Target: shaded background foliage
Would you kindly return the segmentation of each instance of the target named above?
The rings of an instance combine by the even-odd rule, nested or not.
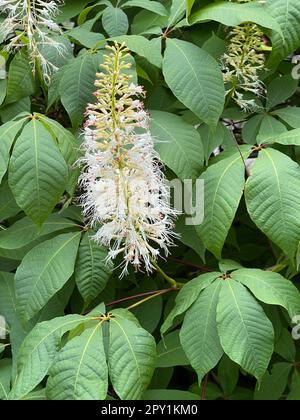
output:
[[[0,398],[5,399],[110,399],[300,399],[299,343],[291,337],[291,317],[300,314],[299,279],[300,241],[300,110],[298,80],[292,77],[293,57],[300,46],[300,10],[297,0],[270,0],[248,4],[220,1],[175,0],[167,1],[134,0],[122,1],[66,0],[57,19],[63,30],[59,39],[65,46],[65,55],[60,55],[50,46],[44,46],[43,55],[58,68],[48,86],[40,73],[33,74],[26,46],[15,54],[8,54],[1,43],[0,104],[0,312],[6,319],[7,336],[0,343]],[[131,74],[147,91],[145,105],[151,115],[151,131],[162,159],[169,179],[205,179],[205,219],[200,226],[185,226],[184,215],[178,218],[176,230],[181,236],[168,259],[160,262],[162,269],[179,283],[187,284],[181,291],[168,285],[165,275],[158,272],[150,276],[132,272],[120,281],[118,269],[104,263],[107,250],[92,242],[93,231],[83,222],[77,198],[80,193],[77,184],[79,169],[74,165],[80,154],[81,132],[86,104],[93,101],[95,74],[103,60],[107,40],[125,43],[133,54]],[[265,36],[263,44],[273,47],[266,52],[266,66],[260,76],[266,87],[266,95],[258,98],[248,95],[257,102],[257,109],[245,113],[226,95],[220,62],[228,44],[228,28],[248,21],[258,24]],[[214,157],[216,149],[223,151]],[[134,302],[145,300],[135,307]]]

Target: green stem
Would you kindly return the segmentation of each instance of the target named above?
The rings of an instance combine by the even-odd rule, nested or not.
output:
[[[153,265],[157,271],[157,272],[161,274],[162,276],[172,287],[177,288],[181,288],[185,285],[182,283],[178,282],[172,278],[167,275],[158,265],[155,260],[151,259],[151,261]]]
[[[166,293],[166,291],[160,291],[156,293],[141,300],[133,304],[126,308],[129,310],[133,309],[138,306],[146,302],[151,299],[159,296]]]

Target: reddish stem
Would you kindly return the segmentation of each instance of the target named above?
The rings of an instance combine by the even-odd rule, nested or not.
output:
[[[172,288],[165,289],[153,291],[145,292],[131,296],[123,298],[120,299],[106,304],[107,308],[109,306],[113,306],[127,301],[135,299],[149,296],[154,295],[160,293],[161,295],[167,293],[171,291],[178,291],[181,289],[172,287]]]
[[[207,386],[208,381],[209,373],[205,376],[204,380],[201,393],[201,400],[205,400],[205,398]]]

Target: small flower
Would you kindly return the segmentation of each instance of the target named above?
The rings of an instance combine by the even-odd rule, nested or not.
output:
[[[9,52],[17,50],[25,45],[28,46],[30,60],[34,70],[38,64],[40,66],[46,83],[53,71],[57,70],[54,64],[45,58],[41,51],[44,46],[51,46],[57,49],[62,56],[65,52],[65,48],[63,44],[54,40],[50,35],[54,33],[60,33],[60,28],[53,20],[58,12],[58,5],[62,3],[62,0],[53,1],[39,0],[0,0],[0,11],[7,15],[0,27],[0,36],[3,40],[8,42],[5,48]]]
[[[227,52],[222,56],[221,63],[223,74],[224,82],[229,85],[227,93],[245,112],[252,111],[258,107],[254,99],[249,99],[245,98],[245,93],[251,93],[259,97],[265,95],[265,88],[263,83],[260,79],[259,73],[264,69],[265,63],[265,56],[260,49],[263,42],[263,33],[256,24],[248,22],[240,25],[230,30],[228,37],[230,41],[227,48]],[[253,0],[235,0],[239,3],[246,3]]]
[[[153,268],[152,262],[158,258],[161,249],[168,255],[168,248],[172,243],[173,220],[177,212],[169,207],[170,191],[166,184],[158,154],[154,151],[153,140],[149,131],[149,117],[141,101],[135,96],[144,96],[143,88],[131,82],[131,77],[124,71],[130,68],[128,49],[123,45],[116,45],[107,47],[110,51],[101,66],[104,71],[97,73],[96,88],[96,103],[88,105],[83,146],[85,150],[85,156],[80,162],[85,168],[80,177],[80,185],[86,190],[81,199],[84,215],[89,221],[90,225],[98,229],[94,237],[97,242],[110,248],[107,259],[111,260],[123,254],[122,275],[127,274],[128,265],[132,264],[137,271],[143,264],[149,273]]]

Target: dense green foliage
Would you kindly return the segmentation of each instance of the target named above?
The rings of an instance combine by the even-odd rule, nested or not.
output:
[[[0,45],[0,316],[0,399],[100,400],[107,399],[249,399],[300,400],[300,345],[292,336],[293,318],[300,315],[300,105],[297,66],[292,58],[300,46],[300,0],[232,1],[192,0],[66,0],[55,20],[63,33],[50,35],[64,45],[63,54],[56,53],[55,44],[38,45],[51,68],[46,78],[39,63],[32,63],[29,40],[23,35],[23,45],[14,50],[5,48],[9,42],[3,35]],[[80,148],[86,105],[94,100],[94,82],[105,51],[106,42],[124,42],[133,55],[131,75],[146,91],[145,106],[151,117],[151,132],[169,180],[204,180],[204,222],[187,225],[183,213],[176,222],[176,230],[180,235],[168,258],[158,260],[158,269],[150,275],[129,269],[129,275],[120,279],[119,258],[112,264],[106,264],[107,249],[95,243],[93,230],[83,218],[78,199],[82,192],[78,185]],[[250,66],[242,81],[232,78],[236,63],[230,62],[230,43],[240,41],[247,48],[240,53],[236,45],[231,60],[238,59],[240,68]],[[0,26],[6,20],[0,5]]]

